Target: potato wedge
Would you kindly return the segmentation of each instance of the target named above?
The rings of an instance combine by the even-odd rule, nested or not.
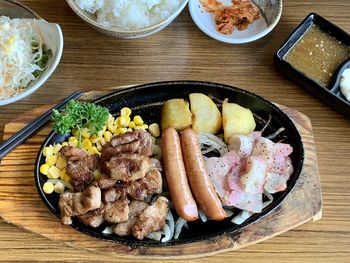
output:
[[[193,93],[189,95],[190,101],[190,108],[193,115],[192,122],[192,129],[197,133],[208,133],[215,134],[219,132],[222,126],[222,119],[221,114],[215,103],[207,96],[201,93]]]
[[[226,143],[232,135],[239,134],[249,134],[255,130],[256,124],[252,112],[248,109],[234,103],[228,103],[226,99],[223,103],[222,108],[223,127],[224,133],[224,139]]]
[[[162,107],[161,120],[161,126],[162,130],[166,129],[168,127],[172,127],[177,130],[180,131],[185,129],[186,128],[191,126],[192,122],[192,114],[190,110],[189,109],[189,103],[187,102],[183,99],[172,99],[165,102]]]

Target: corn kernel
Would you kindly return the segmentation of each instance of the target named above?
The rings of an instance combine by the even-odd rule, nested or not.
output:
[[[110,140],[111,140],[113,136],[111,132],[110,131],[106,131],[104,134],[104,138],[106,142],[110,142]]]
[[[57,167],[60,169],[62,169],[66,167],[67,166],[67,162],[64,158],[60,157],[57,159],[56,166]]]
[[[64,193],[65,187],[63,183],[59,182],[57,182],[54,186],[54,192],[59,193],[57,194],[61,194]]]
[[[51,155],[47,157],[46,158],[46,164],[50,166],[52,166],[56,164],[57,160],[57,155]]]
[[[141,117],[142,116],[137,115],[135,116],[134,116],[133,120],[136,125],[143,125],[144,122],[143,121]]]
[[[44,193],[49,194],[51,194],[54,190],[54,186],[52,182],[45,182],[43,186],[43,189]]]
[[[58,154],[62,147],[62,145],[60,144],[55,144],[54,147],[54,154]]]
[[[76,147],[78,146],[78,142],[77,138],[73,137],[74,139],[71,140],[67,143],[71,146]]]
[[[79,136],[79,132],[78,128],[73,128],[72,133],[75,137],[78,137]]]
[[[156,123],[154,123],[149,126],[149,131],[151,134],[151,135],[155,137],[159,137],[160,135],[160,128],[158,124]]]
[[[143,125],[138,125],[134,127],[135,130],[139,130],[140,129],[144,130],[145,129],[141,126]]]
[[[114,126],[118,127],[119,125],[120,117],[117,117],[114,122]]]
[[[101,137],[97,137],[93,136],[90,138],[91,143],[94,144],[101,140]]]
[[[70,136],[68,139],[68,142],[73,141],[78,139],[74,136]]]
[[[84,139],[81,144],[81,147],[86,150],[87,150],[92,147],[92,144],[90,140],[88,139]]]
[[[102,150],[102,146],[100,141],[96,143],[96,147],[98,151],[101,151]]]
[[[63,181],[66,174],[66,168],[63,168],[60,172],[60,177]]]
[[[42,164],[40,167],[40,173],[45,174],[43,175],[48,175],[48,170],[50,166],[47,164]]]
[[[129,124],[129,128],[135,128],[136,126],[135,122],[133,121],[132,120]]]
[[[127,132],[127,129],[125,128],[117,128],[116,133],[119,134],[123,134]]]
[[[127,128],[127,132],[133,132],[133,129],[131,128]]]
[[[112,124],[114,123],[108,123],[107,127],[108,129],[108,131],[112,132],[110,133],[115,133],[117,127],[114,125]]]
[[[130,118],[129,116],[122,116],[121,118],[120,116],[119,123],[120,125],[117,126],[125,127],[123,128],[128,127],[129,124],[131,119]]]
[[[143,124],[142,126],[143,127],[141,128],[145,130],[149,128],[150,127],[146,124]]]
[[[48,174],[51,178],[56,179],[60,178],[60,176],[61,170],[55,166],[51,166],[48,171]]]
[[[131,109],[127,107],[123,107],[125,108],[122,108],[120,112],[121,116],[130,116],[132,111],[131,110]]]
[[[83,128],[81,131],[82,138],[83,137],[87,139],[89,139],[91,136],[91,134],[88,128]]]
[[[53,152],[53,147],[51,146],[47,146],[49,147],[44,147],[43,151],[43,155],[47,157],[48,156],[53,155],[54,151]]]
[[[103,146],[107,143],[105,139],[103,138],[100,140],[101,146]]]
[[[109,123],[113,123],[115,119],[110,113],[107,121],[108,125]]]
[[[68,142],[63,142],[62,144],[62,148],[64,146],[68,146],[69,145]]]
[[[87,152],[90,154],[100,154],[100,153],[94,145],[93,147],[89,148]]]
[[[99,170],[95,170],[93,173],[93,176],[95,180],[99,180],[101,176],[101,172]]]

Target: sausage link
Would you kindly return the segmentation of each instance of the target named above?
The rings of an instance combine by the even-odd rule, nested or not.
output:
[[[200,209],[202,209],[205,214],[214,220],[223,220],[226,216],[226,214],[212,184],[211,180],[206,169],[205,165],[198,141],[196,134],[192,129],[188,128],[181,133],[181,144],[184,160],[187,175],[189,184],[192,192],[197,203]]]
[[[173,128],[170,127],[163,131],[162,138],[162,150],[163,162],[165,170],[165,174],[170,193],[171,199],[177,212],[179,216],[188,221],[192,221],[198,219],[198,211],[196,203],[193,197],[188,183],[184,164],[182,155],[180,139],[177,131]]]

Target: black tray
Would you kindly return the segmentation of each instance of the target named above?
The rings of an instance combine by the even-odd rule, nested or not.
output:
[[[294,186],[301,172],[304,158],[303,144],[300,136],[295,126],[288,116],[272,103],[252,93],[233,87],[225,85],[205,82],[191,81],[175,81],[171,82],[161,82],[142,85],[118,91],[102,97],[93,102],[108,108],[112,114],[118,113],[122,107],[128,106],[132,109],[133,115],[140,114],[146,123],[159,122],[162,104],[165,101],[174,98],[184,98],[188,100],[188,94],[195,92],[200,92],[211,96],[217,101],[223,101],[226,97],[231,102],[235,102],[244,107],[250,108],[255,115],[257,124],[257,130],[262,128],[271,114],[273,120],[264,133],[265,136],[272,133],[281,127],[286,129],[276,139],[276,141],[286,137],[285,142],[291,144],[294,150],[291,156],[294,172],[287,184],[287,189],[283,192],[274,194],[274,201],[260,213],[254,215],[241,225],[235,225],[228,219],[221,222],[208,221],[204,223],[197,221],[189,223],[189,229],[182,232],[180,238],[176,241],[173,240],[165,243],[149,240],[138,241],[132,237],[119,237],[115,235],[107,235],[101,233],[106,226],[104,225],[98,228],[94,228],[86,226],[77,220],[73,220],[72,227],[84,233],[97,238],[125,244],[132,247],[139,246],[166,246],[211,239],[219,235],[236,231],[258,220],[279,206],[284,199]],[[51,132],[44,142],[37,156],[34,173],[36,186],[40,196],[47,207],[59,218],[59,210],[58,205],[59,195],[54,193],[47,196],[43,191],[42,187],[47,178],[39,172],[40,167],[45,161],[42,151],[45,146],[55,143],[61,143],[71,134],[61,135]]]
[[[340,83],[340,77],[343,71],[350,66],[350,57],[340,65],[333,76],[333,79],[329,87],[324,87],[315,81],[296,69],[289,63],[283,59],[288,52],[312,25],[316,25],[330,35],[341,41],[350,47],[350,35],[335,25],[319,15],[315,13],[310,13],[292,33],[275,54],[274,57],[274,62],[278,70],[287,77],[307,90],[313,95],[316,96],[326,103],[342,113],[347,117],[350,118],[350,104],[340,92],[339,81]]]

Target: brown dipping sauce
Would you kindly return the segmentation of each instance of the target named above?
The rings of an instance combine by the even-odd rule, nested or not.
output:
[[[283,58],[295,68],[303,73],[310,78],[318,82],[325,87],[329,86],[334,73],[341,63],[350,57],[350,47],[344,44],[340,41],[321,30],[318,26],[312,25]]]

